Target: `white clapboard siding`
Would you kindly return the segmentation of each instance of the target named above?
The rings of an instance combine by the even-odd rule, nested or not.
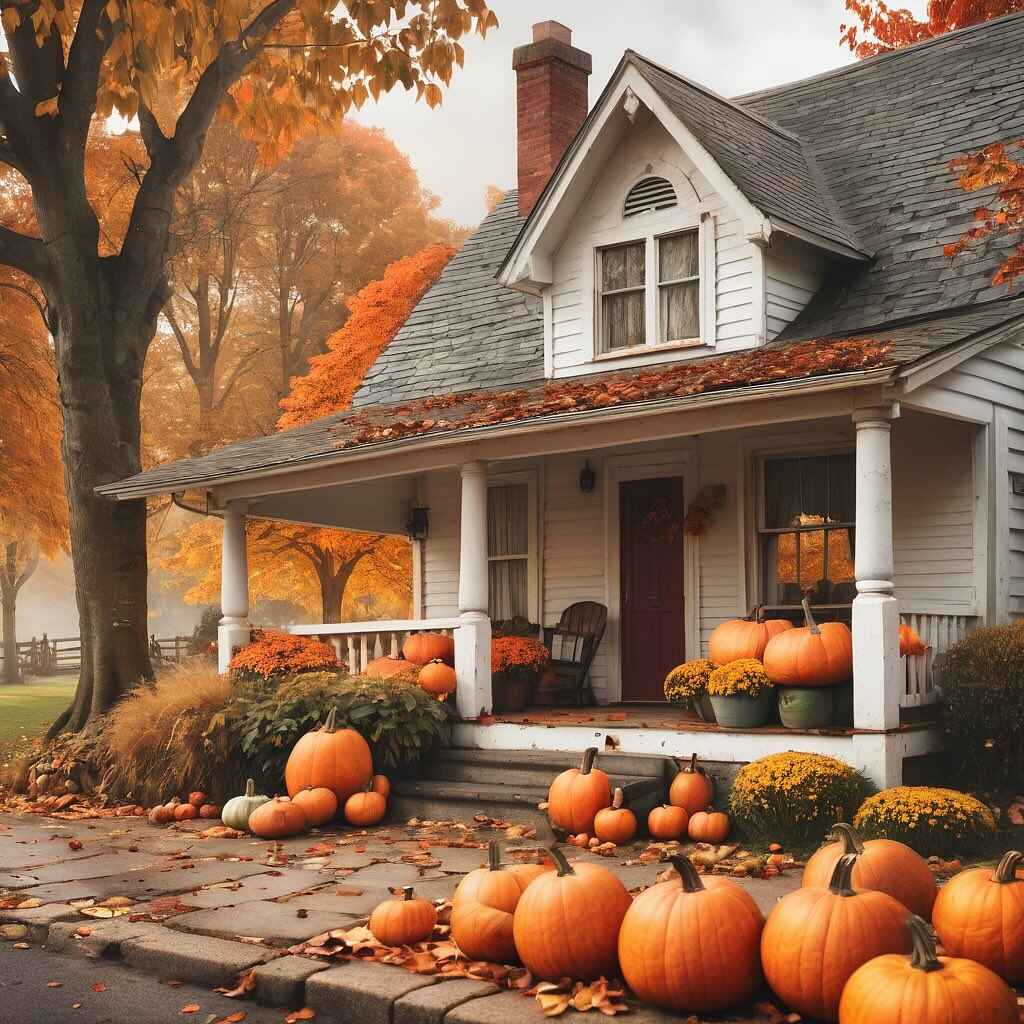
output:
[[[422,501],[429,509],[430,524],[429,535],[425,545],[423,564],[423,613],[425,618],[440,618],[458,615],[459,518],[460,498],[460,478],[456,472],[441,472],[428,475],[425,480]]]
[[[765,296],[767,332],[769,340],[777,336],[787,324],[793,321],[810,301],[821,285],[824,278],[825,265],[821,259],[810,252],[809,248],[799,243],[779,238],[765,253]]]

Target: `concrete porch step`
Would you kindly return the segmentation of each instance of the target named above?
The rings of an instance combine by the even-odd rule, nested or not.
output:
[[[579,767],[582,755],[579,751],[487,750],[454,747],[434,752],[428,770],[431,777],[449,779],[453,781],[494,781],[506,784],[540,784],[546,787],[556,775],[568,768]],[[665,779],[666,783],[674,777],[675,769],[670,759],[664,757],[611,752],[599,755],[596,766],[615,778]]]

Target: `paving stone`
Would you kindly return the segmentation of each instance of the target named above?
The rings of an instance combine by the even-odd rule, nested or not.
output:
[[[305,988],[307,980],[315,974],[329,969],[329,964],[315,961],[303,957],[285,956],[255,968],[256,986],[256,1000],[267,1005],[298,1008],[305,1005]]]
[[[437,879],[443,877],[443,873],[433,869],[422,869],[419,865],[400,863],[379,863],[356,871],[348,877],[353,884],[367,887],[377,885],[394,887],[413,884],[421,880]]]
[[[499,990],[495,984],[464,978],[443,981],[443,983],[418,989],[400,998],[395,1002],[392,1012],[392,1024],[441,1024],[450,1011],[470,1000],[477,1000],[497,994]]]
[[[447,872],[454,872],[465,873],[487,864],[488,860],[488,853],[486,849],[459,847],[447,847],[433,846],[428,852],[432,858],[440,860],[440,870]]]
[[[345,1024],[392,1024],[392,1009],[395,1001],[416,990],[432,985],[438,980],[434,977],[416,975],[396,967],[352,961],[333,967],[310,978],[306,984],[306,1004],[313,1009]]]
[[[156,866],[160,860],[151,854],[126,852],[99,853],[91,857],[53,863],[23,871],[0,875],[0,888],[20,889],[53,882],[64,882],[96,878]]]
[[[300,908],[312,911],[345,914],[359,918],[368,916],[379,903],[392,896],[385,886],[364,887],[342,883],[326,886],[310,893],[285,897],[277,902],[289,907]]]
[[[254,901],[235,906],[201,910],[175,916],[167,920],[167,925],[175,930],[232,939],[241,936],[260,937],[277,946],[290,946],[326,931],[351,927],[359,917],[298,908],[285,904],[262,901]]]
[[[57,922],[50,927],[45,946],[47,951],[73,954],[95,959],[118,954],[122,943],[127,939],[158,935],[162,930],[161,926],[148,922],[130,922],[125,917],[102,921],[96,921],[79,917],[76,921]]]
[[[21,839],[13,838],[6,835],[0,836],[0,862],[6,871],[14,871],[33,868],[48,864],[71,861],[96,856],[98,850],[92,846],[76,851],[71,850],[65,841],[47,839],[40,841],[38,829],[29,836],[24,833]]]
[[[470,1000],[458,1006],[449,1012],[445,1019],[445,1024],[536,1024],[542,1017],[538,1003],[534,1000],[524,996],[519,992],[506,991],[498,994]],[[562,1021],[583,1015],[571,1010],[559,1018]]]
[[[29,938],[35,942],[44,942],[52,925],[58,922],[80,919],[79,911],[67,904],[56,903],[23,910],[10,910],[0,911],[0,924],[9,923],[25,924],[29,929]]]
[[[274,951],[255,945],[245,944],[212,937],[187,934],[157,926],[158,932],[125,939],[120,946],[122,957],[126,963],[163,980],[176,979],[212,986],[223,985],[234,980],[238,974],[275,957]]]
[[[356,853],[351,850],[343,849],[332,855],[325,866],[330,869],[336,869],[340,870],[365,868],[375,860],[382,859],[381,855],[372,855],[365,853]]]
[[[269,871],[225,884],[221,887],[214,887],[188,893],[182,901],[198,909],[234,906],[258,900],[274,900],[281,897],[310,890],[313,886],[321,884],[319,879],[312,880],[307,872],[290,869],[282,869],[277,875]],[[222,883],[213,883],[214,886],[221,886]]]

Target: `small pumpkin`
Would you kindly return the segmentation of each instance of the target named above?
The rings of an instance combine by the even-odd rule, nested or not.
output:
[[[148,819],[151,824],[160,825],[166,824],[173,819],[173,811],[169,809],[164,805],[159,805],[152,808],[149,812]]]
[[[456,690],[456,675],[454,669],[438,658],[427,663],[418,672],[418,685],[427,692],[442,698]]]
[[[844,623],[830,622],[818,625],[813,618],[809,601],[805,596],[802,602],[805,620],[805,627],[781,632],[770,640],[764,651],[763,662],[766,675],[776,684],[807,687],[835,685],[849,679],[852,674],[852,633]]]
[[[889,894],[871,890],[854,891],[850,880],[858,855],[851,854],[840,857],[827,887],[802,887],[780,899],[769,915],[761,939],[762,966],[767,983],[786,1006],[807,1017],[836,1022],[842,989],[856,969],[883,953],[909,953],[912,941],[904,925],[909,911]]]
[[[697,842],[717,844],[723,843],[730,833],[731,827],[730,818],[726,813],[718,811],[699,811],[690,817],[687,828],[688,837]]]
[[[708,658],[717,665],[724,665],[740,659],[762,660],[767,645],[777,635],[793,628],[793,624],[785,619],[763,620],[763,609],[759,606],[754,608],[749,616],[723,622],[713,629],[708,640]]]
[[[363,736],[351,728],[336,729],[336,708],[332,707],[322,727],[308,732],[297,741],[286,762],[285,779],[288,795],[292,796],[304,789],[325,787],[333,791],[341,804],[354,793],[364,788],[374,773],[370,748]]]
[[[368,662],[364,668],[363,672],[368,678],[381,679],[386,679],[405,676],[415,679],[418,674],[420,666],[412,662],[399,658],[394,658],[387,655]]]
[[[414,898],[413,886],[404,886],[400,897],[384,901],[375,908],[370,917],[368,926],[374,937],[385,946],[405,946],[424,941],[433,933],[437,918],[436,909],[429,900]]]
[[[198,816],[202,819],[210,820],[219,818],[221,813],[220,805],[205,803],[200,806]]]
[[[238,831],[247,831],[249,817],[256,809],[270,800],[269,796],[256,794],[254,782],[251,778],[247,780],[245,793],[229,800],[224,806],[221,813],[221,819],[224,825]]]
[[[183,803],[176,806],[174,812],[174,821],[182,821],[194,819],[198,817],[198,810],[192,803]]]
[[[681,839],[687,835],[689,816],[683,808],[666,804],[653,808],[648,815],[648,830],[651,836],[656,839],[665,841]]]
[[[389,779],[385,776],[381,774],[377,774],[372,777],[371,784],[371,789],[385,798],[389,798],[391,789]]]
[[[690,816],[710,806],[713,798],[714,788],[711,780],[697,762],[697,754],[694,752],[688,765],[680,767],[669,788],[669,803],[686,810]]]
[[[621,788],[616,788],[613,794],[612,805],[597,812],[594,819],[594,834],[598,840],[622,845],[631,841],[637,832],[637,822],[635,814],[623,805],[623,792]]]
[[[931,915],[937,892],[934,876],[926,861],[911,848],[902,843],[886,839],[863,840],[857,831],[849,823],[838,823],[832,828],[837,840],[822,847],[808,859],[802,878],[803,886],[819,886],[826,885],[840,857],[845,854],[859,853],[852,877],[854,887],[885,892],[897,899],[913,913],[928,919]]]
[[[200,791],[194,791],[189,794],[188,803],[192,804],[194,807],[199,808],[207,802],[207,795]]]
[[[595,746],[584,751],[581,767],[568,769],[557,776],[550,786],[548,796],[548,812],[552,825],[556,828],[572,834],[593,833],[593,822],[597,811],[609,806],[612,798],[610,780],[606,773],[594,767],[598,752]]]
[[[325,787],[302,789],[293,798],[293,802],[301,807],[305,814],[310,826],[318,826],[330,821],[338,811],[338,800],[333,791]]]
[[[283,798],[276,798],[261,805],[250,815],[248,827],[253,834],[262,838],[282,838],[302,833],[308,826],[308,821],[305,813],[300,805],[289,799]]]
[[[952,956],[969,958],[989,968],[1013,985],[1024,983],[1024,879],[1017,878],[1017,867],[1024,857],[1020,851],[1010,851],[1003,856],[994,872],[987,868],[973,868],[957,874],[940,890],[932,911],[932,921],[943,947]]]
[[[549,849],[556,868],[538,876],[522,893],[514,914],[513,935],[516,948],[523,963],[535,977],[553,981],[566,977],[591,981],[601,976],[614,977],[617,972],[619,928],[631,902],[629,894],[617,876],[601,866],[585,863],[569,864],[559,847],[555,845]]]
[[[351,795],[346,801],[343,809],[344,817],[349,824],[359,827],[366,827],[378,824],[385,816],[387,808],[387,802],[385,797],[371,789],[372,782],[364,791]]]
[[[857,969],[844,987],[839,1006],[839,1024],[1015,1024],[1019,1023],[1019,1015],[1016,995],[999,976],[983,965],[968,959],[936,956],[936,948],[927,923],[915,914],[905,923],[912,937],[913,949],[910,958],[893,953],[877,957]]]
[[[419,666],[425,665],[433,661],[438,660],[450,666],[454,666],[454,659],[455,647],[453,638],[442,634],[425,632],[413,634],[407,637],[403,645],[402,654],[405,660]]]
[[[718,1012],[748,1002],[761,987],[760,940],[765,921],[753,898],[737,884],[719,876],[709,875],[702,879],[687,857],[673,857],[671,863],[680,877],[649,887],[635,899],[624,917],[618,940],[619,957],[624,978],[638,998],[668,1009],[689,1013]]]

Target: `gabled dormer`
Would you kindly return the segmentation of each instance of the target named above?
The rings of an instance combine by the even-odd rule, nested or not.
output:
[[[754,347],[774,338],[811,300],[835,261],[864,261],[870,255],[841,216],[818,171],[810,148],[789,131],[628,51],[596,103],[570,141],[566,129],[581,118],[590,58],[572,46],[568,30],[553,23],[536,26],[534,44],[516,51],[519,104],[519,202],[526,221],[498,276],[503,284],[544,297],[546,376],[560,377]],[[543,189],[539,171],[546,157],[552,161]],[[543,104],[536,98],[543,80]]]

